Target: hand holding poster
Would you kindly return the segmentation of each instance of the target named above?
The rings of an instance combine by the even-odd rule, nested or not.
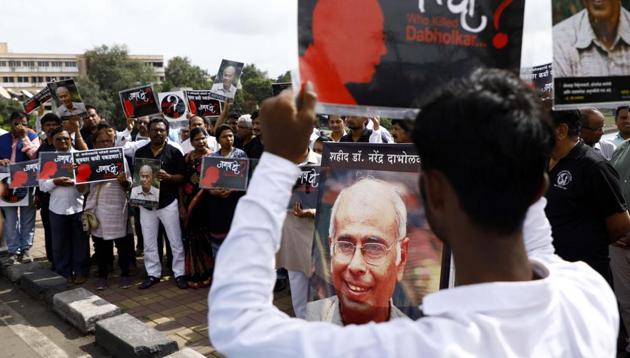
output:
[[[136,206],[141,206],[153,208],[157,208],[159,205],[159,193],[160,183],[158,179],[158,174],[161,168],[160,160],[156,159],[140,158],[136,158],[134,165],[134,171],[133,180],[130,197],[130,204]]]
[[[21,188],[34,187],[38,186],[39,162],[38,160],[31,160],[33,161],[20,162],[9,165],[10,181],[10,188],[13,189]]]
[[[153,114],[160,113],[160,108],[156,93],[154,91],[152,85],[146,85],[124,90],[119,92],[119,96],[126,118],[136,118]]]
[[[48,87],[44,87],[41,91],[37,92],[34,96],[24,101],[23,104],[24,111],[28,114],[37,108],[45,103],[52,98],[50,90]]]
[[[75,165],[74,171],[77,184],[91,183],[105,181],[116,180],[119,174],[125,174],[124,156],[122,148],[105,148],[74,152],[73,157]]]
[[[237,88],[237,86],[244,64],[244,63],[223,59],[213,84],[210,90],[215,98],[221,100],[230,99],[234,99]]]
[[[213,97],[211,92],[206,90],[192,90],[190,91],[185,91],[185,95],[187,99],[188,105],[190,112],[196,115],[204,117],[207,116],[217,116],[221,114],[221,102]]]
[[[188,111],[187,104],[183,91],[175,91],[171,92],[164,92],[158,93],[158,97],[160,102],[160,105],[162,112],[167,120],[172,121],[187,121],[187,115]]]
[[[74,179],[74,169],[73,154],[70,152],[41,152],[39,156],[39,169],[38,180],[44,180],[65,177],[72,179]]]
[[[455,1],[419,0],[379,1],[374,0],[298,0],[299,79],[295,78],[294,88],[299,88],[299,83],[312,82],[318,95],[318,112],[331,114],[380,115],[391,118],[412,118],[434,90],[453,78],[462,77],[477,67],[492,67],[519,70],[524,9],[524,1],[470,0]],[[358,110],[355,105],[367,106]]]
[[[56,113],[62,120],[77,117],[83,119],[87,117],[87,110],[82,100],[74,80],[72,78],[55,82],[51,82],[47,84],[50,93],[57,107]]]
[[[249,168],[249,159],[244,159],[243,159],[207,156],[203,157],[200,182],[200,187],[207,189],[220,188],[244,191],[247,187]]]
[[[321,171],[313,253],[314,273],[310,280],[309,299],[306,309],[306,319],[332,322],[341,325],[354,323],[381,322],[400,317],[418,318],[420,314],[417,308],[425,295],[447,286],[448,272],[449,255],[429,227],[418,191],[420,160],[413,145],[362,144],[354,143],[325,143]],[[348,273],[350,260],[357,249],[361,250],[359,257],[366,270],[362,273]]]

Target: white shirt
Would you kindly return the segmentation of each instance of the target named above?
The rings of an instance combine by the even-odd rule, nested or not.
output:
[[[612,155],[616,148],[615,144],[606,140],[602,139],[600,139],[600,141],[594,144],[593,149],[597,152],[601,154],[606,160],[610,161],[612,157]]]
[[[209,135],[205,138],[207,138],[207,145],[209,149],[213,152],[220,150],[220,146],[214,136]],[[184,155],[194,149],[195,148],[191,145],[190,138],[187,139],[181,143],[181,148],[184,154]]]
[[[49,210],[54,213],[60,215],[70,215],[82,212],[83,210],[83,204],[84,198],[83,194],[77,191],[76,186],[58,186],[53,183],[54,179],[50,179],[46,180],[40,180],[39,183],[40,190],[50,193],[50,197]],[[75,152],[74,147],[68,152]]]
[[[216,349],[229,357],[424,357],[449,356],[496,357],[615,356],[619,318],[614,294],[602,277],[583,263],[568,263],[553,255],[545,256],[546,265],[532,260],[535,270],[542,279],[525,282],[499,282],[462,286],[425,296],[422,308],[427,317],[416,320],[402,318],[384,323],[342,327],[326,322],[308,322],[290,317],[273,306],[273,287],[275,282],[274,255],[280,244],[280,233],[292,187],[300,172],[296,165],[269,153],[263,153],[246,194],[239,200],[231,229],[218,254],[209,300],[209,334]]]

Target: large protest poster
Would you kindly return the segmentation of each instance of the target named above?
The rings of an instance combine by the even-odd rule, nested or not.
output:
[[[217,116],[221,114],[221,102],[213,97],[211,92],[208,90],[190,90],[184,92],[187,100],[189,109],[191,113],[202,117],[209,116]]]
[[[591,0],[561,0],[553,2],[553,35],[554,109],[573,109],[591,106],[596,107],[614,107],[627,104],[630,99],[630,0],[595,1]],[[609,34],[602,29],[610,29]]]
[[[38,180],[45,180],[63,177],[74,179],[74,165],[72,152],[41,152],[39,155],[39,169]]]
[[[244,64],[245,63],[223,59],[218,72],[215,78],[212,86],[210,90],[214,98],[218,99],[223,101],[227,99],[234,99],[238,84]]]
[[[38,186],[39,162],[36,158],[36,160],[14,163],[9,166],[10,179],[9,181],[11,190],[12,189],[34,187]]]
[[[199,186],[206,189],[221,188],[241,191],[245,191],[247,187],[249,175],[249,159],[229,158],[214,156],[205,156],[202,160],[201,176]]]
[[[538,66],[521,68],[520,73],[520,78],[529,84],[532,89],[534,89],[541,99],[546,100],[551,100],[553,97],[553,80],[552,63]]]
[[[174,91],[170,92],[162,92],[158,93],[158,97],[160,104],[161,110],[166,119],[170,121],[186,121],[187,119],[188,108],[183,91]]]
[[[11,189],[9,184],[10,178],[9,166],[0,166],[0,207],[5,207],[28,206],[30,197],[28,188],[23,188]]]
[[[152,85],[145,85],[124,90],[119,92],[119,96],[123,110],[125,114],[126,118],[135,118],[160,113],[160,108],[158,99]]]
[[[28,114],[40,106],[44,104],[52,98],[50,90],[48,87],[44,87],[41,91],[37,92],[33,97],[27,99],[23,103],[24,112]]]
[[[314,85],[319,100],[317,112],[335,114],[380,115],[391,118],[413,118],[434,91],[452,78],[461,77],[478,67],[506,68],[517,72],[520,67],[524,1],[472,0],[450,1],[418,0],[379,1],[375,0],[298,0],[299,78],[293,77],[295,86],[310,80]],[[358,109],[355,105],[365,106]]]
[[[326,142],[323,152],[313,246],[313,274],[310,279],[309,300],[306,310],[306,319],[344,324],[366,322],[388,314],[390,319],[407,316],[413,319],[420,317],[418,307],[424,296],[448,285],[448,266],[451,257],[429,227],[418,190],[420,160],[413,145],[370,144],[366,143],[336,143]],[[351,261],[366,268],[360,272],[352,272]],[[344,319],[339,312],[344,312]]]
[[[75,182],[78,184],[90,183],[113,180],[117,179],[118,175],[125,172],[125,160],[122,148],[119,147],[115,148],[105,148],[74,152],[73,154],[75,177]]]
[[[319,185],[320,171],[320,165],[305,165],[300,166],[301,174],[298,178],[292,190],[292,195],[287,209],[292,210],[295,202],[299,202],[303,209],[315,209],[317,206],[317,197]]]
[[[87,117],[87,110],[82,100],[77,87],[73,79],[60,80],[62,81],[51,82],[47,84],[50,94],[57,108],[56,114],[63,120],[77,117],[83,119]]]
[[[161,168],[161,161],[158,159],[140,158],[136,158],[134,162],[134,171],[131,191],[129,203],[134,206],[141,206],[151,208],[157,208],[159,205],[159,196],[160,182],[158,179],[158,175]]]

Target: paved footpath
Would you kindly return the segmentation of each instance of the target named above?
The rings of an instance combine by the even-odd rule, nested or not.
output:
[[[139,290],[136,286],[140,284],[144,276],[144,270],[142,258],[138,258],[137,269],[131,271],[134,287],[127,289],[118,288],[119,273],[114,263],[115,271],[108,276],[109,288],[100,292],[95,289],[96,265],[92,266],[92,278],[81,286],[108,301],[119,306],[126,312],[142,321],[147,325],[156,329],[178,342],[180,348],[189,347],[206,356],[213,357],[221,356],[211,345],[208,338],[207,305],[207,299],[208,289],[194,289],[180,290],[175,286],[174,279],[170,276],[163,276],[160,283],[146,290]],[[43,232],[43,228],[38,214],[36,224],[36,237],[31,252],[36,260],[46,260]],[[280,309],[288,314],[294,316],[288,288],[275,294],[274,304]]]

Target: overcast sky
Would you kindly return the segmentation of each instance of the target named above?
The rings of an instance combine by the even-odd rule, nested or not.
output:
[[[166,61],[173,56],[188,56],[192,62],[213,74],[217,71],[222,58],[251,63],[268,72],[271,77],[275,77],[297,66],[297,0],[62,0],[0,0],[2,19],[0,23],[0,42],[8,42],[10,51],[21,53],[80,53],[103,44],[127,44],[130,54],[163,54]],[[522,66],[532,66],[551,62],[551,27],[550,0],[527,0],[524,45]]]

